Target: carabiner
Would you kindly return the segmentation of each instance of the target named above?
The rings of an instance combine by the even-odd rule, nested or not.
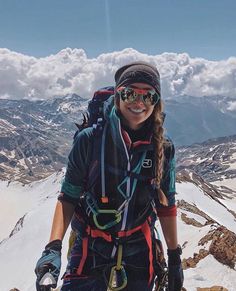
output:
[[[116,210],[102,209],[97,209],[97,213],[94,213],[93,215],[93,219],[96,226],[98,228],[102,230],[105,230],[117,224],[121,221],[121,212]],[[101,215],[106,215],[109,214],[113,214],[115,217],[115,219],[109,222],[104,225],[101,225],[98,221],[98,216]]]

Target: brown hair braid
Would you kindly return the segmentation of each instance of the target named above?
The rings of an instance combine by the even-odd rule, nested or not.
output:
[[[155,177],[153,182],[157,190],[158,197],[161,204],[168,206],[168,201],[160,186],[163,173],[164,155],[164,145],[166,141],[165,141],[164,137],[163,118],[163,108],[164,106],[162,101],[160,100],[154,109],[153,114],[154,128],[153,133],[155,152]]]

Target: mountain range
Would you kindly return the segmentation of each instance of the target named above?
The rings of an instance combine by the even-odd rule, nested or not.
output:
[[[76,130],[75,123],[80,122],[87,107],[87,100],[75,94],[71,94],[63,97],[55,97],[46,101],[30,101],[25,99],[17,100],[0,99],[0,175],[1,179],[12,180],[18,180],[24,183],[28,183],[35,180],[44,178],[63,167],[66,163],[67,157],[73,141],[73,136]],[[198,142],[202,142],[210,138],[214,138],[236,134],[235,123],[236,125],[236,111],[232,105],[235,99],[217,96],[213,97],[203,97],[199,98],[187,96],[180,96],[173,99],[165,99],[165,106],[166,117],[165,122],[166,132],[173,140],[176,146],[184,146]]]

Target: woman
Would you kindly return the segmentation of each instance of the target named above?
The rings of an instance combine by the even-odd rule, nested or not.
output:
[[[73,230],[71,246],[68,257],[68,264],[67,269],[63,277],[64,281],[61,291],[79,291],[88,290],[105,291],[109,287],[115,290],[152,290],[155,276],[154,225],[158,215],[168,249],[168,281],[169,291],[176,291],[181,290],[183,279],[183,274],[180,257],[181,251],[177,241],[175,190],[174,146],[171,141],[165,138],[163,134],[163,111],[160,90],[160,78],[157,69],[153,66],[144,62],[135,62],[122,67],[115,73],[115,93],[104,105],[104,121],[98,130],[90,127],[78,134],[70,154],[67,170],[55,211],[51,233],[50,240],[36,266],[37,290],[43,290],[39,283],[45,273],[50,272],[57,282],[60,271],[60,258],[63,238],[70,222]],[[117,285],[112,287],[115,280]]]

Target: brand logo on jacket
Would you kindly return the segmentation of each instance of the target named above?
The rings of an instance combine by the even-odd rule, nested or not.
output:
[[[144,159],[143,164],[142,162],[142,167],[145,168],[151,168],[152,166],[152,160],[150,159]]]

